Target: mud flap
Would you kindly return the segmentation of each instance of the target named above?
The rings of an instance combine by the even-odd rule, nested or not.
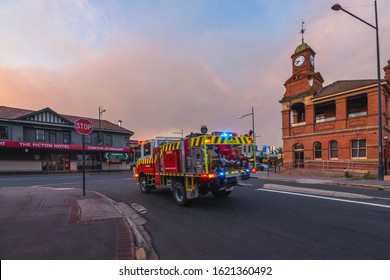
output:
[[[189,192],[188,190],[186,193],[187,199],[193,199],[198,197],[199,195],[198,189],[197,188],[195,189],[194,190]]]

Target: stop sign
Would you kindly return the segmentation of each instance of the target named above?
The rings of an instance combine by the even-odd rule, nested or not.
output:
[[[89,120],[85,119],[80,119],[75,122],[75,129],[79,134],[86,135],[90,134],[93,130],[93,125]]]

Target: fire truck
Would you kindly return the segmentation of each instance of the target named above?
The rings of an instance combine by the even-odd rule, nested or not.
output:
[[[249,178],[251,172],[256,172],[256,166],[255,157],[252,159],[247,158],[242,152],[243,147],[251,145],[253,152],[254,144],[253,136],[238,136],[237,133],[225,132],[214,132],[209,134],[203,133],[192,133],[184,138],[170,137],[158,137],[140,143],[141,149],[141,156],[136,163],[134,169],[134,178],[143,193],[149,193],[151,190],[163,187],[169,187],[173,194],[173,199],[178,205],[183,206],[187,204],[189,200],[196,198],[201,194],[204,195],[210,192],[216,197],[224,197],[229,195],[239,180],[245,180]]]

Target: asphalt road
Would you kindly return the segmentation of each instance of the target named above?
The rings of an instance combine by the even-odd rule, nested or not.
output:
[[[236,187],[229,198],[216,199],[210,194],[193,201],[188,207],[180,207],[173,203],[170,191],[157,191],[143,195],[134,182],[131,174],[117,173],[115,174],[97,174],[87,175],[87,189],[99,191],[117,201],[123,201],[140,211],[147,220],[145,227],[151,235],[155,249],[161,259],[337,259],[390,259],[390,196],[388,192],[360,189],[343,188],[334,186],[310,185],[252,179],[244,182],[241,187]],[[69,187],[79,188],[82,193],[82,175],[41,176],[0,177],[0,187],[11,186],[34,186]],[[282,186],[291,185],[311,190],[334,191],[352,193],[351,197],[335,198],[325,197],[316,193],[299,195],[274,189],[274,185]],[[353,194],[375,197],[369,200]]]

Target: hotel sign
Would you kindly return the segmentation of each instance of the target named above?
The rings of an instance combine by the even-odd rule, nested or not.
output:
[[[71,150],[79,151],[83,151],[83,145],[67,144],[41,143],[37,142],[26,142],[16,141],[0,140],[0,148],[5,147],[5,148],[38,149],[66,150],[73,151]],[[116,152],[121,152],[125,153],[130,151],[130,148],[124,147],[100,146],[85,145],[85,151],[93,151]]]

